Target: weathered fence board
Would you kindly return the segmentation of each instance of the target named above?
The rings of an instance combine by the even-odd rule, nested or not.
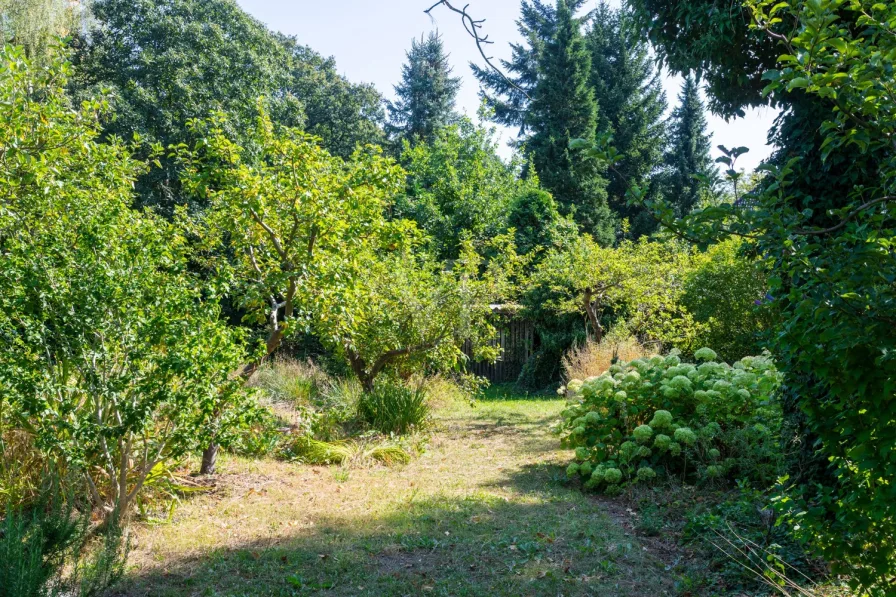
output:
[[[500,315],[494,323],[498,331],[494,338],[488,342],[490,346],[496,346],[501,349],[501,353],[496,363],[478,362],[473,360],[472,347],[469,341],[465,343],[463,349],[469,358],[467,369],[470,373],[484,377],[494,383],[512,382],[517,380],[525,364],[534,352],[535,338],[534,326],[531,322],[524,319]]]

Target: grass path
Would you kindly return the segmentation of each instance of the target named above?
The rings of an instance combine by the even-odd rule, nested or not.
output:
[[[563,469],[569,457],[549,430],[563,406],[560,400],[499,400],[439,408],[438,425],[425,454],[403,467],[344,470],[334,467],[312,467],[268,460],[224,459],[215,492],[195,497],[179,507],[172,523],[137,527],[130,571],[116,595],[217,595],[262,596],[301,595],[442,595],[463,596],[656,595],[671,594],[668,574],[641,544],[608,517],[599,503],[563,483]]]

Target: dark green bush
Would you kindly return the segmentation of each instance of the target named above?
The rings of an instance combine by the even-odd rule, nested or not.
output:
[[[388,434],[404,434],[424,428],[429,423],[430,409],[425,390],[421,384],[411,388],[397,380],[384,378],[378,381],[372,392],[366,393],[362,396],[358,406],[359,417],[377,431]]]

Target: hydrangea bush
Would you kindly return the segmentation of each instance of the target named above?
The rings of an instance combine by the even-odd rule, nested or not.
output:
[[[683,363],[678,352],[613,365],[605,374],[583,380],[572,380],[561,390],[570,400],[562,415],[560,427],[563,444],[575,450],[575,460],[566,471],[570,477],[580,477],[587,488],[608,489],[631,483],[645,483],[661,477],[675,476],[686,482],[699,483],[727,477],[748,479],[765,484],[773,482],[779,472],[781,409],[774,395],[779,385],[779,375],[769,355],[747,357],[731,365],[718,361],[715,351],[704,347],[694,353],[698,363]]]

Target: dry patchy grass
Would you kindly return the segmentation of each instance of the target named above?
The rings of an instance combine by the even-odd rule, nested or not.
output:
[[[312,467],[268,460],[223,459],[215,491],[191,499],[178,510],[171,524],[138,527],[128,577],[115,594],[140,596],[207,595],[500,595],[671,595],[671,580],[659,560],[648,553],[631,533],[611,521],[599,503],[566,484],[563,468],[569,457],[548,428],[563,407],[560,400],[512,400],[502,399],[480,402],[474,408],[460,400],[437,410],[437,429],[425,454],[406,465],[392,468],[378,467],[349,471],[336,467]]]

